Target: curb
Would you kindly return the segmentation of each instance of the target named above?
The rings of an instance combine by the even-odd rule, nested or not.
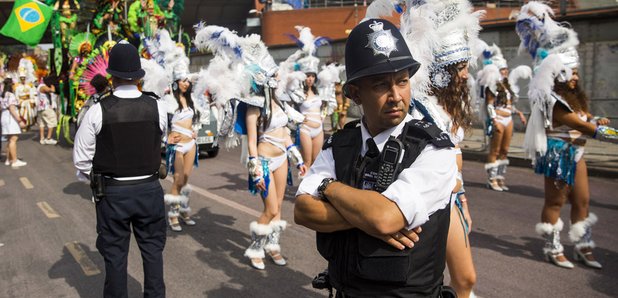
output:
[[[618,179],[618,171],[595,167],[588,165],[587,169],[589,176],[604,178],[614,179]],[[468,160],[480,162],[486,162],[487,152],[483,151],[479,151],[462,149],[463,155],[463,160]],[[532,169],[531,165],[531,161],[523,158],[509,156],[509,165],[512,166],[527,168]]]

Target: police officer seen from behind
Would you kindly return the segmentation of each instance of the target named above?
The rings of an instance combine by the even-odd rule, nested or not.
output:
[[[121,41],[111,49],[109,56],[109,65],[107,71],[112,77],[113,92],[91,107],[85,115],[76,135],[73,155],[74,163],[81,176],[90,177],[96,202],[97,225],[97,238],[96,247],[104,258],[106,274],[104,289],[104,297],[128,297],[127,288],[127,258],[132,228],[142,255],[144,275],[144,297],[165,297],[162,254],[166,239],[165,209],[162,190],[157,173],[160,165],[161,139],[167,125],[167,115],[161,103],[152,95],[140,92],[138,88],[139,81],[144,75],[137,49],[125,41]]]
[[[401,34],[395,26],[386,20],[371,19],[356,26],[347,39],[345,54],[347,81],[343,88],[347,96],[362,106],[363,116],[361,122],[352,122],[329,139],[299,187],[295,207],[295,222],[317,231],[317,249],[328,262],[328,274],[331,284],[337,291],[338,297],[446,297],[442,284],[450,213],[450,195],[456,183],[457,167],[452,143],[438,128],[427,122],[412,119],[407,113],[411,98],[410,79],[420,66],[412,57]]]

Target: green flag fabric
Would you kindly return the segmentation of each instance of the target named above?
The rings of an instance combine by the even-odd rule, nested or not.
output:
[[[29,0],[16,0],[9,18],[0,31],[1,34],[15,39],[29,46],[34,46],[38,44],[46,30],[54,10],[41,2]]]

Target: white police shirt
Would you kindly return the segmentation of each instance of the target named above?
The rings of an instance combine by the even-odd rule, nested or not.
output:
[[[428,221],[430,215],[441,209],[445,208],[450,202],[451,193],[456,184],[457,165],[454,151],[447,149],[438,149],[431,145],[427,145],[411,166],[400,173],[398,178],[381,194],[387,198],[396,203],[406,220],[406,228],[410,229],[420,226]],[[335,164],[331,147],[320,152],[305,178],[301,182],[296,195],[307,194],[318,197],[317,189],[324,178],[336,178]],[[398,137],[401,133],[406,122],[413,120],[412,116],[408,115],[399,125],[382,132],[372,138],[381,152],[390,136]],[[366,140],[371,137],[363,123],[361,127],[362,143],[361,156],[367,152]]]
[[[74,142],[73,157],[74,165],[77,169],[77,176],[80,181],[85,181],[89,179],[83,174],[89,174],[91,170],[96,147],[96,137],[102,127],[102,112],[100,102],[90,107],[86,113],[78,130]],[[112,94],[120,98],[139,98],[142,94],[135,85],[123,85],[115,88]],[[167,114],[165,104],[160,101],[157,101],[160,128],[164,136],[167,128]],[[118,180],[134,180],[147,178],[151,175],[142,176],[114,178]]]

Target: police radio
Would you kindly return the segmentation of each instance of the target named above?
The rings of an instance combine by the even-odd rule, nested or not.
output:
[[[373,189],[378,192],[384,192],[396,178],[397,171],[404,152],[404,144],[398,139],[391,137],[386,143],[380,155],[380,162],[377,179]]]

